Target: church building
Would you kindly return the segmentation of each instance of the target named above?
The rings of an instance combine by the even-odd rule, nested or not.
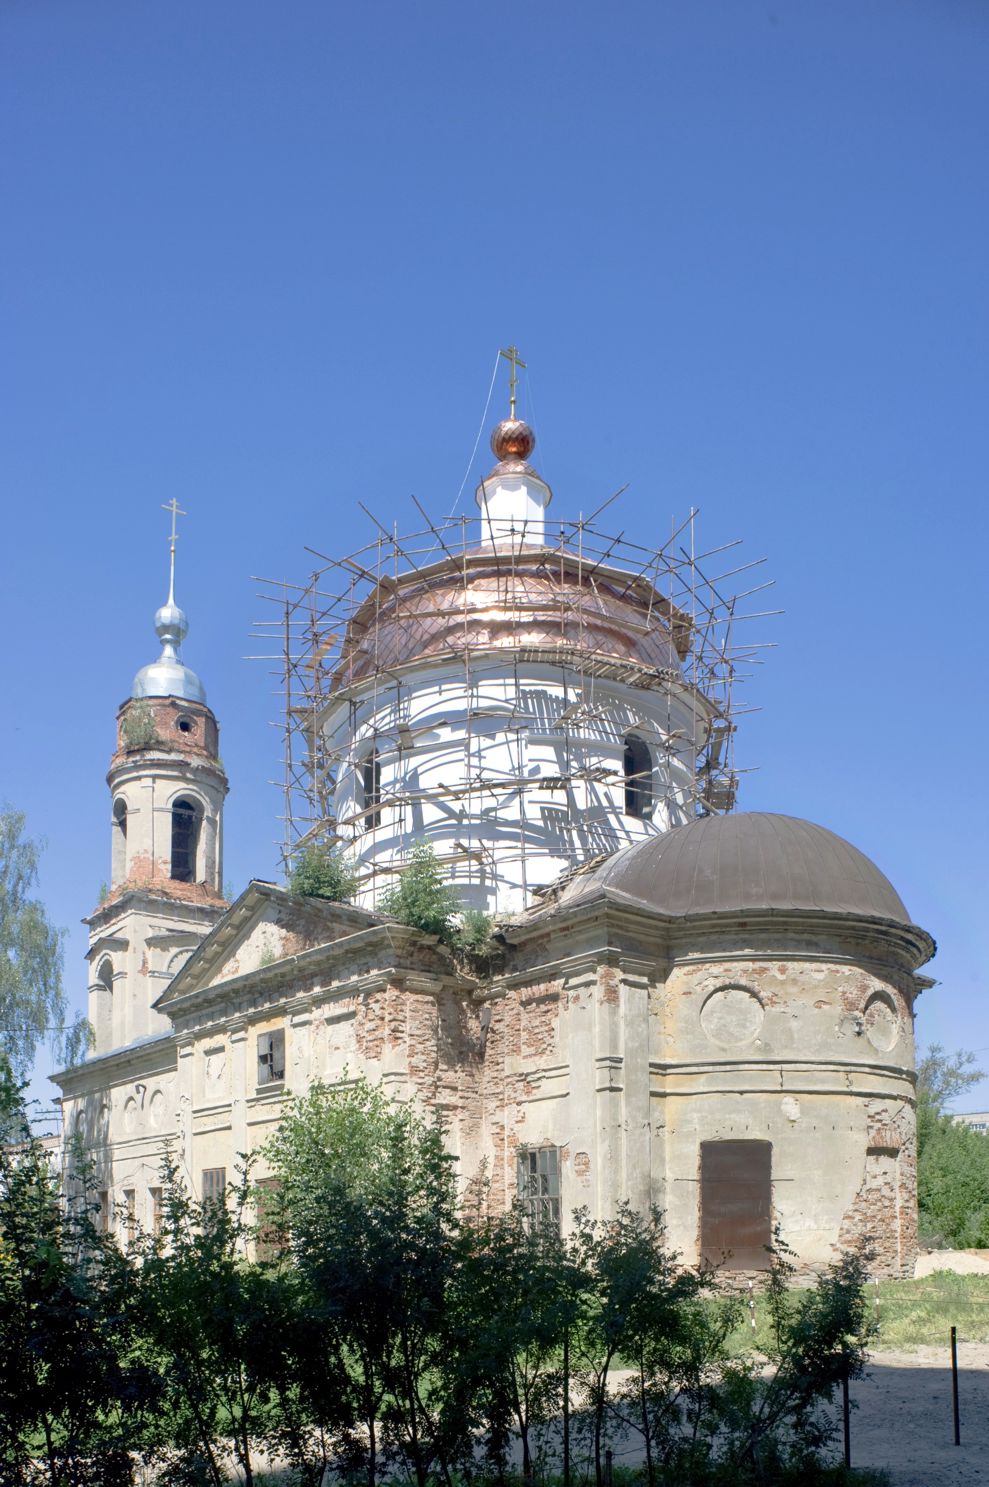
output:
[[[285,635],[299,642],[286,672],[291,850],[317,842],[344,848],[360,874],[354,903],[334,903],[255,880],[230,904],[223,897],[223,820],[228,784],[203,683],[179,656],[189,625],[174,597],[174,511],[170,594],[154,619],[162,654],[139,671],[120,710],[109,777],[110,892],[89,917],[89,1013],[96,1039],[86,1062],[58,1074],[66,1135],[79,1134],[95,1160],[108,1224],[155,1224],[161,1199],[159,1162],[167,1138],[196,1197],[222,1194],[239,1159],[272,1134],[287,1096],[362,1075],[441,1120],[462,1180],[498,1212],[518,1198],[533,1218],[566,1226],[577,1207],[606,1219],[623,1199],[664,1210],[670,1244],[687,1259],[758,1270],[775,1226],[809,1272],[864,1237],[876,1248],[876,1275],[912,1275],[916,1251],[914,1006],[933,947],[880,869],[846,840],[807,820],[734,808],[731,606],[674,541],[653,552],[601,533],[595,517],[549,525],[550,489],[530,463],[536,438],[514,411],[514,352],[511,414],[491,436],[496,465],[477,489],[478,519],[430,523],[403,540],[383,532],[374,555],[341,560],[339,593],[302,620],[285,600]],[[381,912],[381,899],[419,840],[427,842],[464,905],[494,916],[496,954],[475,962]]]

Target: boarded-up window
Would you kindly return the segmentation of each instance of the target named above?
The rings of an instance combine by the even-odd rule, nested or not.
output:
[[[226,1183],[226,1173],[224,1167],[210,1169],[204,1169],[202,1173],[201,1192],[203,1202],[220,1202],[224,1201]]]
[[[748,1139],[701,1143],[700,1205],[701,1209],[701,1253],[703,1262],[737,1270],[765,1269],[769,1266],[766,1246],[770,1244],[772,1227],[771,1168],[772,1144]]]
[[[533,1230],[547,1226],[559,1232],[561,1211],[560,1192],[560,1169],[559,1150],[553,1146],[521,1151],[518,1156],[518,1196],[524,1210],[529,1228]]]
[[[110,1226],[110,1196],[108,1190],[101,1190],[98,1195],[97,1227],[100,1233],[108,1233]]]
[[[261,1086],[284,1081],[285,1073],[285,1036],[283,1028],[258,1036],[257,1046],[258,1058],[257,1085]]]
[[[125,1209],[124,1220],[127,1237],[134,1236],[137,1228],[136,1207],[136,1189],[126,1189],[123,1194]]]

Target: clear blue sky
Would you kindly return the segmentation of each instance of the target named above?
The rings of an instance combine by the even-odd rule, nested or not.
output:
[[[982,0],[639,0],[615,4],[209,0],[7,0],[0,11],[0,245],[3,714],[0,792],[48,842],[41,889],[55,921],[68,927],[67,978],[74,1006],[84,1003],[83,926],[109,868],[108,766],[115,712],[137,668],[157,654],[151,619],[165,592],[165,502],[175,494],[186,509],[178,591],[193,624],[185,650],[218,714],[229,775],[227,879],[275,874],[277,740],[270,678],[243,658],[258,605],[250,574],[304,578],[307,543],[333,552],[359,545],[370,533],[358,497],[388,524],[416,522],[410,492],[439,516],[449,508],[467,466],[498,346],[517,340],[531,368],[526,405],[539,434],[536,462],[556,490],[554,514],[574,515],[629,482],[613,524],[651,543],[694,504],[707,546],[743,536],[748,557],[767,556],[782,608],[739,740],[744,806],[799,814],[835,829],[873,856],[941,947],[917,1021],[920,1039],[989,1051],[986,961],[986,502],[989,372],[989,9]],[[989,1081],[967,1102],[989,1104]]]

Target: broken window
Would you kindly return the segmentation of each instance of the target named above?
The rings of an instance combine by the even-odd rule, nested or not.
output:
[[[199,812],[194,802],[180,798],[173,806],[171,814],[171,878],[175,881],[189,883],[195,881],[199,826]]]
[[[560,1150],[552,1146],[522,1150],[518,1155],[518,1197],[525,1214],[527,1227],[532,1230],[549,1226],[559,1232],[561,1213],[560,1188]]]
[[[224,1166],[210,1169],[203,1169],[201,1177],[201,1194],[203,1203],[225,1201],[226,1174]]]
[[[105,1234],[109,1232],[110,1224],[110,1196],[108,1190],[100,1190],[98,1196],[98,1205],[97,1226],[99,1232]]]
[[[362,761],[360,767],[361,776],[360,805],[363,814],[362,829],[368,831],[381,825],[381,769],[380,760],[377,750],[372,748]]]
[[[133,1237],[136,1232],[137,1225],[136,1208],[136,1189],[126,1189],[123,1194],[125,1211],[124,1218],[126,1233],[128,1237]]]
[[[154,1186],[148,1189],[151,1202],[151,1212],[152,1234],[156,1236],[161,1235],[163,1223],[163,1190],[161,1186]]]
[[[771,1242],[772,1216],[771,1174],[772,1146],[770,1142],[753,1139],[701,1142],[700,1181],[701,1236],[701,1255],[703,1263],[735,1270],[758,1270],[768,1268],[769,1259],[766,1248]]]
[[[625,736],[623,762],[625,804],[624,815],[644,819],[651,818],[653,810],[653,767],[650,749],[642,739],[632,734]]]
[[[258,1035],[257,1046],[258,1059],[257,1086],[261,1086],[284,1081],[285,1069],[285,1037],[284,1030],[278,1030]]]
[[[277,1220],[277,1194],[281,1184],[279,1178],[269,1177],[257,1181],[255,1185],[256,1196],[255,1201],[257,1225],[256,1255],[258,1260],[273,1260],[285,1251],[287,1244],[287,1237]]]

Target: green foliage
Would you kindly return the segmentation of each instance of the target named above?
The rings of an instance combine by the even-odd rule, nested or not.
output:
[[[985,1077],[971,1053],[946,1054],[942,1046],[936,1043],[928,1048],[918,1064],[917,1085],[918,1178],[919,1224],[922,1239],[934,1247],[964,1248],[989,1246],[989,1137],[954,1121],[947,1112],[948,1104]]]
[[[917,1066],[917,1092],[918,1108],[936,1117],[946,1114],[948,1104],[985,1077],[984,1072],[977,1066],[974,1054],[964,1051],[947,1054],[941,1044],[932,1044],[926,1049]]]
[[[287,1233],[309,1314],[321,1321],[307,1378],[312,1386],[310,1405],[323,1433],[336,1436],[354,1466],[360,1465],[370,1484],[377,1479],[383,1446],[423,1487],[438,1456],[469,1455],[468,1434],[453,1423],[447,1327],[448,1299],[454,1273],[456,1217],[453,1165],[437,1129],[425,1125],[408,1106],[394,1105],[376,1088],[362,1080],[336,1091],[317,1084],[291,1105],[265,1152],[278,1183],[277,1225]]]
[[[144,1482],[170,1487],[221,1487],[234,1473],[248,1487],[262,1487],[256,1462],[277,1463],[278,1480],[296,1487],[402,1481],[420,1487],[473,1487],[512,1480],[515,1437],[521,1441],[523,1480],[550,1475],[574,1483],[578,1458],[590,1459],[599,1485],[607,1479],[606,1450],[639,1440],[645,1466],[614,1472],[615,1483],[649,1487],[835,1487],[855,1480],[825,1463],[834,1423],[827,1406],[843,1376],[859,1374],[867,1332],[863,1257],[845,1257],[807,1291],[794,1292],[785,1256],[774,1255],[763,1299],[762,1355],[732,1356],[730,1342],[740,1307],[666,1248],[660,1217],[623,1208],[606,1224],[576,1213],[566,1239],[549,1226],[531,1230],[521,1207],[486,1220],[457,1206],[454,1165],[436,1128],[361,1079],[333,1090],[317,1085],[291,1104],[263,1153],[273,1176],[259,1186],[246,1163],[224,1201],[194,1202],[170,1153],[164,1162],[161,1233],[130,1235],[123,1249],[91,1223],[94,1174],[77,1155],[67,1210],[43,1150],[30,1137],[10,1068],[0,1071],[0,1103],[20,1126],[24,1140],[0,1153],[0,1483],[124,1487],[138,1457]]]
[[[299,895],[318,897],[331,901],[350,901],[358,889],[359,876],[355,865],[339,851],[315,843],[307,847],[296,857],[289,878],[290,891]]]
[[[62,985],[63,932],[52,925],[41,902],[30,895],[37,879],[40,845],[24,837],[25,816],[6,808],[0,812],[0,1035],[9,1053],[15,1075],[21,1076],[31,1068],[38,1045],[46,1033],[50,1033],[55,1058],[62,1058],[67,1034],[64,1024],[67,1004]],[[68,1029],[69,1037],[77,1030]]]
[[[453,933],[452,918],[462,912],[459,900],[451,886],[444,881],[432,846],[422,841],[413,844],[410,863],[399,876],[397,883],[383,895],[380,906],[383,912],[393,917],[401,923],[439,937],[448,943]]]
[[[946,1271],[937,1271],[932,1274],[915,1280],[887,1282],[869,1288],[869,1301],[877,1319],[879,1331],[874,1347],[894,1349],[930,1345],[946,1348],[950,1325],[957,1325],[959,1337],[971,1342],[989,1342],[989,1274],[961,1275]]]
[[[58,1179],[43,1147],[31,1135],[23,1105],[18,1107],[20,1139],[16,1145],[0,1145],[0,1407],[0,1481],[61,1487],[68,1483],[118,1487],[131,1482],[130,1448],[141,1443],[145,1424],[155,1404],[155,1380],[141,1364],[121,1304],[130,1277],[125,1259],[92,1225],[88,1175],[83,1167],[69,1208],[62,1203]],[[9,1077],[3,1098],[10,1107]]]
[[[989,1137],[945,1116],[934,1118],[928,1116],[924,1121],[925,1128],[923,1145],[918,1165],[918,1197],[921,1231],[924,1239],[935,1248],[989,1247]]]
[[[137,702],[129,707],[121,722],[121,736],[125,749],[129,751],[154,747],[161,742],[152,712],[146,702]]]
[[[468,907],[461,907],[450,916],[444,938],[456,950],[470,957],[480,959],[489,956],[492,950],[491,938],[493,923],[493,918],[480,910]]]
[[[240,1172],[238,1181],[221,1200],[194,1201],[183,1183],[178,1164],[169,1151],[162,1168],[163,1218],[160,1234],[138,1234],[131,1247],[137,1260],[128,1305],[161,1381],[163,1418],[169,1422],[165,1440],[159,1448],[159,1481],[166,1483],[203,1481],[217,1487],[227,1480],[224,1458],[230,1449],[247,1487],[256,1482],[256,1453],[283,1447],[285,1421],[292,1418],[296,1403],[292,1383],[284,1368],[284,1345],[292,1330],[291,1285],[264,1265],[247,1264],[243,1254],[254,1233],[251,1217],[252,1189],[248,1165]]]

